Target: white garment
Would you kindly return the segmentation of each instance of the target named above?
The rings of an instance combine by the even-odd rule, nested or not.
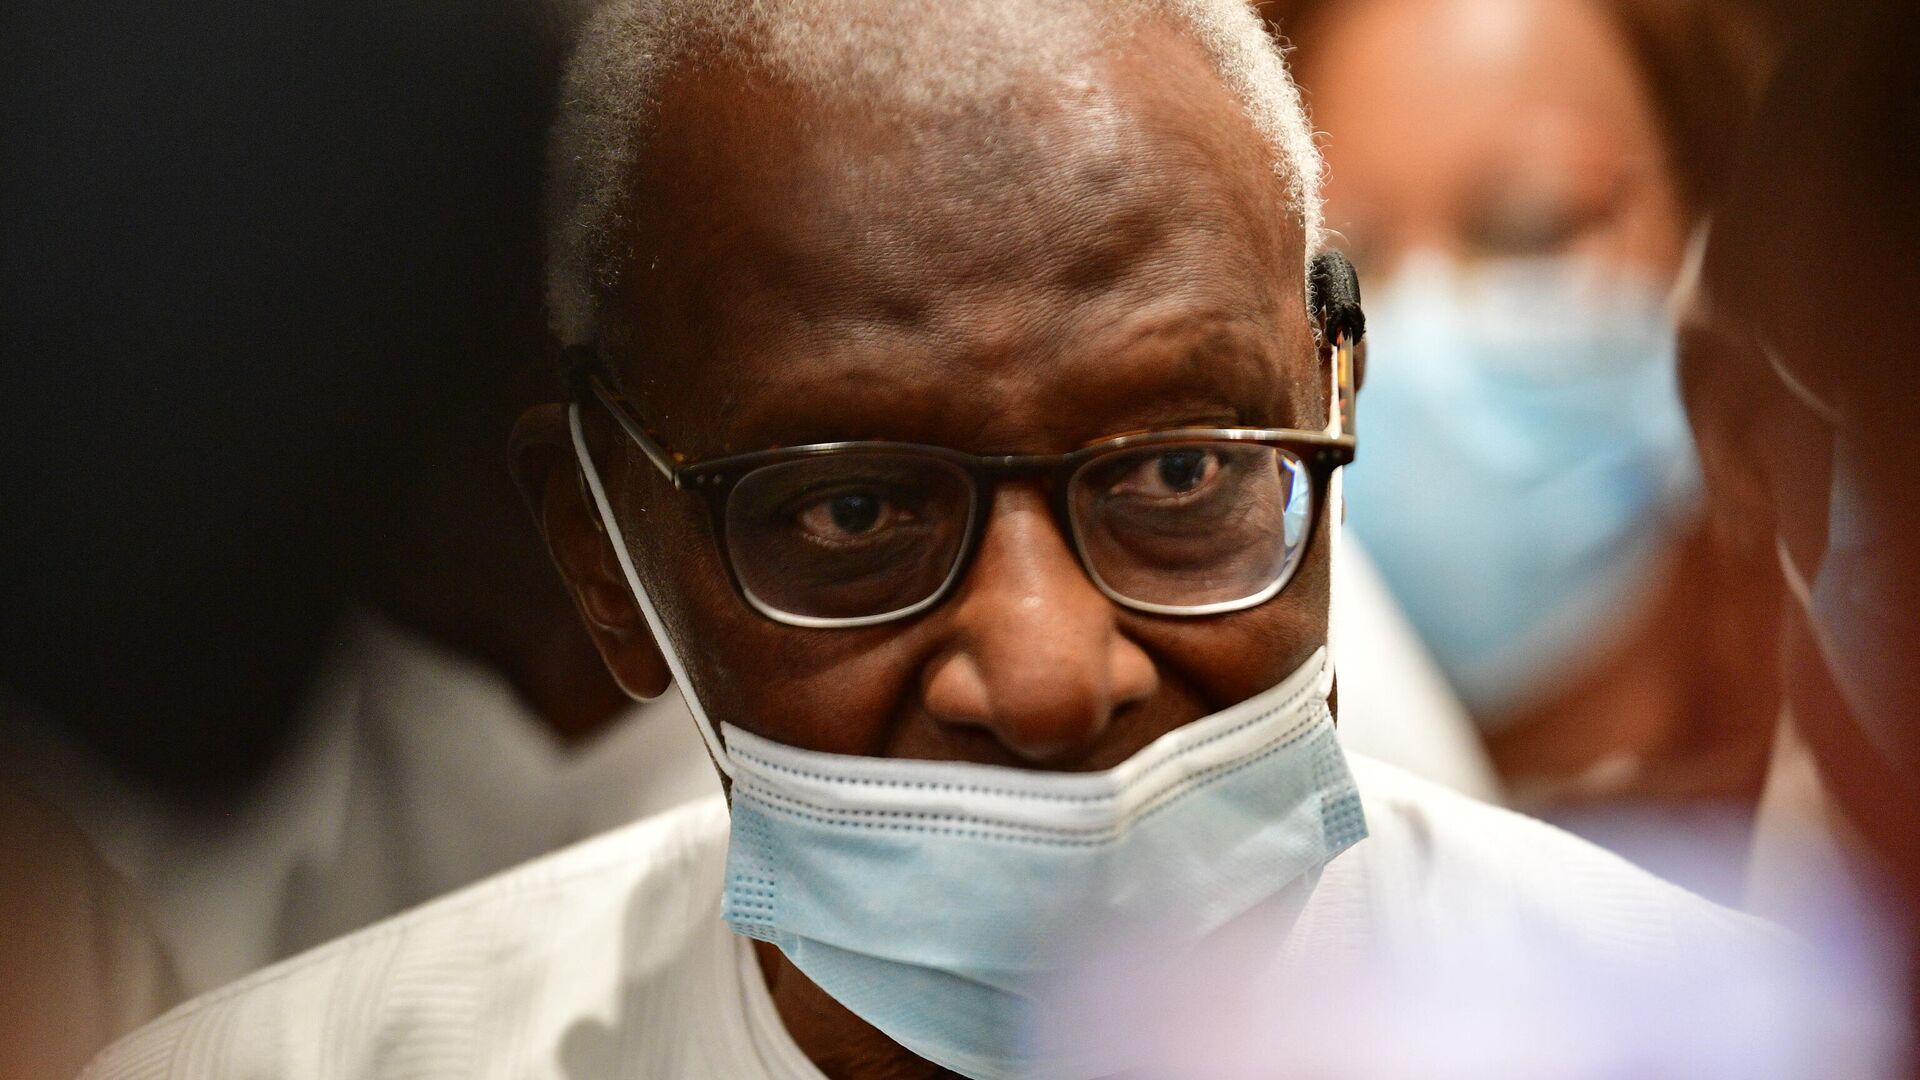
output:
[[[1333,561],[1330,643],[1338,678],[1338,734],[1345,749],[1388,763],[1487,802],[1503,803],[1501,788],[1483,744],[1469,716],[1360,543],[1349,530],[1339,530],[1338,555]]]
[[[494,670],[364,613],[353,618],[307,700],[297,742],[236,814],[218,823],[183,816],[97,781],[72,809],[106,856],[151,906],[154,923],[189,993],[197,993],[553,850],[719,789],[683,699],[675,692],[623,714],[584,747],[562,746]]]
[[[1800,732],[1789,707],[1781,711],[1767,776],[1756,812],[1742,908],[1788,927],[1811,943],[1829,1012],[1844,1015],[1849,1032],[1835,1043],[1846,1051],[1822,1071],[1825,1076],[1910,1077],[1916,1056],[1906,1019],[1908,973],[1901,967],[1909,953],[1898,920],[1871,891],[1872,868],[1861,861],[1870,848],[1858,836],[1824,784],[1816,758]]]
[[[782,1029],[748,944],[725,929],[718,912],[729,819],[717,797],[629,826],[318,949],[180,1008],[97,1058],[85,1080],[265,1080],[401,1080],[505,1078],[692,1080],[822,1080]],[[1715,907],[1549,826],[1470,800],[1385,765],[1355,760],[1370,836],[1329,865],[1293,931],[1321,958],[1446,944],[1465,927],[1525,927],[1531,941],[1548,934],[1568,952],[1632,964],[1663,964],[1686,950],[1769,938],[1757,923]]]
[[[1814,755],[1800,735],[1788,709],[1783,709],[1777,728],[1767,776],[1756,812],[1743,908],[1803,931],[1817,931],[1815,921],[1834,918],[1865,921],[1866,893],[1848,851],[1862,848],[1823,784]]]

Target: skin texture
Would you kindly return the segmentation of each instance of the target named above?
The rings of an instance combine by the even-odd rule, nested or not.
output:
[[[980,452],[1061,452],[1123,431],[1197,423],[1320,427],[1328,397],[1304,303],[1303,233],[1264,142],[1194,44],[1154,26],[1079,70],[1023,85],[993,109],[960,116],[905,115],[817,97],[710,64],[668,82],[653,161],[635,193],[637,263],[612,301],[617,322],[602,341],[629,392],[668,445],[691,459],[822,439],[904,439]],[[805,749],[1065,770],[1109,768],[1168,731],[1273,685],[1325,643],[1328,582],[1325,525],[1284,594],[1256,609],[1201,620],[1149,617],[1114,606],[1085,578],[1035,483],[1001,487],[975,565],[952,597],[916,620],[856,630],[793,629],[758,616],[730,588],[700,501],[672,491],[597,408],[585,411],[589,443],[642,572],[712,717]],[[516,471],[608,668],[630,693],[657,693],[667,674],[581,488],[560,406],[523,415],[512,447]],[[804,1051],[835,1078],[941,1075],[841,1008],[769,947],[759,953],[782,1018]]]
[[[1615,22],[1592,0],[1357,0],[1317,6],[1301,22],[1284,24],[1316,126],[1328,132],[1328,219],[1365,275],[1387,275],[1414,253],[1441,253],[1463,263],[1510,258],[1569,258],[1656,283],[1676,277],[1691,224],[1648,91]],[[1772,711],[1770,681],[1746,677],[1772,650],[1763,629],[1775,597],[1749,584],[1766,569],[1757,551],[1729,551],[1702,523],[1675,536],[1658,583],[1638,596],[1622,598],[1620,614],[1577,666],[1489,724],[1488,748],[1515,801],[1542,812],[1622,799],[1751,799],[1759,791]]]

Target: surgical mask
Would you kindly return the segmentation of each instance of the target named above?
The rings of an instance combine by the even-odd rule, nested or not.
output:
[[[1244,702],[1170,732],[1109,771],[1073,774],[959,763],[858,757],[798,749],[725,724],[717,732],[705,713],[633,563],[581,434],[577,406],[571,418],[576,454],[622,569],[719,766],[731,779],[731,828],[722,916],[737,933],[773,943],[820,988],[908,1050],[972,1078],[1031,1077],[1090,1080],[1126,1066],[1097,1054],[1042,1055],[1026,1034],[1037,1007],[1080,963],[1109,963],[1108,944],[1144,945],[1157,958],[1198,944],[1234,920],[1270,906],[1296,911],[1325,863],[1366,834],[1358,793],[1336,738],[1327,702],[1332,676],[1324,648],[1277,686]]]
[[[1514,707],[1567,671],[1653,580],[1676,527],[1690,510],[1699,484],[1691,438],[1677,389],[1674,325],[1666,290],[1616,279],[1572,261],[1519,261],[1464,268],[1433,256],[1415,259],[1368,299],[1369,361],[1363,403],[1367,453],[1346,472],[1353,528],[1467,705],[1480,718]]]

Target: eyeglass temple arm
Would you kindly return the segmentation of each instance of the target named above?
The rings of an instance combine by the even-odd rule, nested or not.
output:
[[[585,381],[589,389],[613,417],[623,430],[675,490],[683,488],[683,472],[668,451],[650,436],[626,407],[624,401],[614,395],[597,375],[587,375]]]
[[[1361,374],[1356,369],[1355,348],[1365,333],[1365,319],[1361,304],[1357,273],[1349,260],[1339,251],[1328,249],[1314,256],[1308,271],[1309,308],[1319,321],[1323,340],[1332,351],[1334,399],[1330,406],[1328,434],[1352,438],[1355,434],[1354,402],[1356,386]]]

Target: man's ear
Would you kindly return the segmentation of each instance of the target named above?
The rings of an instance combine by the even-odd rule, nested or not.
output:
[[[671,673],[635,600],[587,488],[574,452],[565,404],[545,404],[527,410],[518,420],[509,439],[509,466],[514,479],[596,647],[616,682],[632,697],[647,701],[663,693],[671,681]]]

